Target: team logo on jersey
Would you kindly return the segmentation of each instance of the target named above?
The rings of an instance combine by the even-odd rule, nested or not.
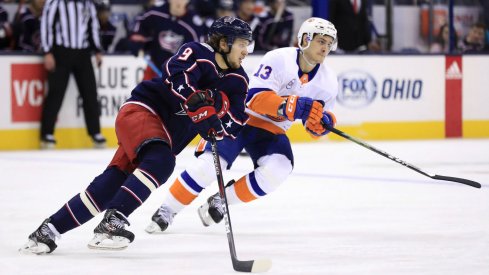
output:
[[[182,104],[180,104],[181,111],[180,109],[179,111],[174,114],[176,115],[187,116],[187,113],[184,108]]]
[[[286,88],[286,89],[290,89],[294,87],[296,80],[297,79],[293,79],[287,83]]]
[[[176,53],[182,44],[183,44],[185,36],[177,34],[170,30],[166,31],[161,31],[158,36],[159,40],[160,47],[165,50],[172,53]]]
[[[377,92],[377,84],[374,78],[369,74],[365,72],[356,70],[352,70],[343,73],[338,76],[339,84],[339,90],[337,98],[338,103],[346,107],[355,108],[361,107],[365,107],[371,103],[375,99]]]

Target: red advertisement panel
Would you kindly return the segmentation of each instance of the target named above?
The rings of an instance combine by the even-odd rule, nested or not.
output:
[[[445,99],[445,137],[462,137],[462,56],[446,56],[445,73],[446,84]]]
[[[47,91],[46,71],[45,70],[43,64],[11,64],[11,106],[12,122],[36,122],[40,121],[41,112],[41,108],[44,96]]]

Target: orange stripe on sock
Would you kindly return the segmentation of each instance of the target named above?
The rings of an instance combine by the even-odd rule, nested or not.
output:
[[[241,178],[234,184],[235,191],[237,196],[240,200],[244,202],[248,202],[256,199],[256,197],[252,194],[248,188],[246,181],[246,176],[245,176]]]
[[[196,196],[188,191],[177,178],[170,188],[170,192],[174,197],[177,200],[184,205],[187,205],[191,203],[197,196]]]
[[[203,152],[207,143],[207,141],[205,139],[201,138],[198,143],[196,147],[195,152],[199,153]]]

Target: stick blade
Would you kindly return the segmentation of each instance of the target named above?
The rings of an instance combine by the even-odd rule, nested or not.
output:
[[[268,259],[260,259],[254,261],[251,272],[254,273],[266,272],[270,269],[272,265],[272,261]]]
[[[481,188],[481,184],[477,182],[470,180],[461,178],[446,176],[439,175],[435,175],[431,178],[438,180],[442,180],[456,182],[464,184],[477,188]]]
[[[242,272],[246,272],[257,273],[266,272],[270,269],[272,264],[271,260],[267,259],[261,259],[257,260],[244,261],[234,260],[233,263],[233,267],[235,271]]]

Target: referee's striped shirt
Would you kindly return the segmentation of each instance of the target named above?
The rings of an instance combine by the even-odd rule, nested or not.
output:
[[[41,19],[41,40],[43,51],[46,53],[50,52],[54,46],[59,46],[72,49],[84,49],[91,48],[97,51],[102,51],[99,34],[99,25],[94,4],[92,0],[47,0],[44,7]]]

